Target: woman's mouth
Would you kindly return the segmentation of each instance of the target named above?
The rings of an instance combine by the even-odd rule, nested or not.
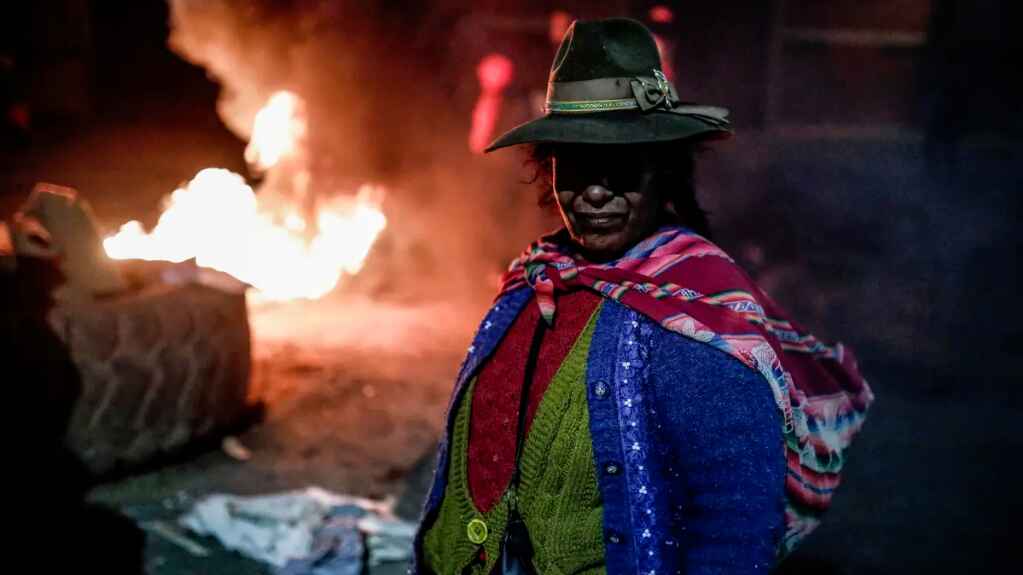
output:
[[[588,229],[596,231],[601,231],[614,230],[619,228],[625,223],[627,215],[618,213],[578,213],[577,211],[576,216],[578,222]]]

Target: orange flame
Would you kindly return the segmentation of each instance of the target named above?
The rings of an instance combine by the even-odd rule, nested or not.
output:
[[[287,91],[279,91],[272,95],[265,106],[257,112],[254,119],[251,139],[245,150],[245,158],[249,164],[265,171],[277,164],[282,158],[297,154],[305,135],[306,129],[304,118],[304,103],[294,94]]]
[[[131,221],[121,226],[120,231],[104,240],[104,248],[111,258],[180,261],[195,258],[198,265],[223,271],[255,287],[254,300],[316,299],[331,291],[345,274],[353,275],[360,270],[376,239],[386,226],[386,218],[380,209],[384,191],[378,187],[364,184],[355,195],[341,195],[318,204],[314,212],[315,222],[307,222],[297,201],[286,201],[271,212],[260,206],[259,197],[240,175],[224,169],[208,168],[199,172],[185,187],[175,190],[165,201],[165,207],[154,230],[146,234],[139,222]],[[296,151],[294,135],[304,133],[304,122],[297,116],[278,116],[283,108],[293,114],[302,107],[296,96],[287,92],[275,94],[257,116],[250,147],[256,165],[270,168],[283,157]],[[309,238],[309,228],[316,229],[316,235]]]

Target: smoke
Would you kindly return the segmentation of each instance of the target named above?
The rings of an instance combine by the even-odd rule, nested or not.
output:
[[[472,56],[447,48],[460,12],[437,4],[422,10],[318,1],[170,0],[172,30],[168,45],[182,57],[205,68],[222,87],[217,109],[225,124],[240,137],[248,139],[255,114],[275,91],[287,89],[304,99],[309,128],[305,141],[305,164],[309,173],[308,190],[319,197],[352,192],[364,181],[385,185],[389,191],[383,207],[390,223],[361,274],[347,288],[372,292],[378,297],[410,301],[430,299],[466,299],[480,304],[494,295],[496,274],[542,227],[530,193],[521,182],[521,158],[513,153],[482,158],[471,154],[466,145],[469,117],[476,90]],[[289,179],[271,171],[262,188],[280,187]]]

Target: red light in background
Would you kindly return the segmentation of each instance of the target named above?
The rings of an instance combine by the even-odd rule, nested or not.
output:
[[[28,130],[31,125],[31,112],[29,106],[24,103],[15,103],[10,106],[7,112],[8,121],[24,130]]]
[[[673,22],[675,17],[674,13],[669,7],[662,5],[656,5],[650,9],[648,15],[651,21],[660,24],[669,24]]]
[[[482,153],[493,138],[495,129],[500,112],[502,100],[500,93],[482,93],[473,109],[468,144],[471,151],[478,154]]]
[[[550,14],[549,21],[549,37],[552,44],[556,46],[560,44],[561,41],[573,21],[572,15],[567,12],[560,10],[556,10]]]
[[[514,75],[514,65],[510,59],[501,54],[495,53],[491,53],[484,57],[479,63],[477,67],[477,74],[481,89],[485,92],[498,92],[504,89],[511,81]]]
[[[502,92],[509,84],[514,76],[514,64],[508,57],[497,53],[491,53],[481,59],[477,67],[477,75],[481,90],[480,94],[472,113],[472,119],[469,137],[469,148],[475,153],[482,153],[486,146],[493,137],[499,115],[503,97]]]

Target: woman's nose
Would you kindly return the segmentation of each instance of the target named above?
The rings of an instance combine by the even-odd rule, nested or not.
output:
[[[600,207],[613,198],[613,194],[611,190],[601,185],[594,184],[586,187],[582,195],[584,200],[595,207]]]

